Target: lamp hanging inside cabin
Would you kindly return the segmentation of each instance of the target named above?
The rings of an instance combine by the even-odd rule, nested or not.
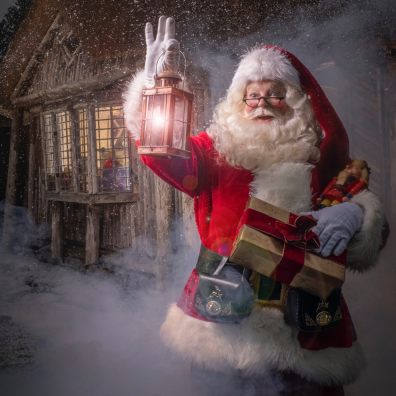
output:
[[[156,83],[154,88],[143,90],[142,111],[142,120],[140,138],[140,145],[138,148],[138,154],[161,156],[172,156],[188,158],[190,156],[189,137],[191,133],[192,121],[192,109],[193,95],[186,91],[177,87],[178,83],[182,80],[179,73],[166,71],[157,75],[155,79]]]

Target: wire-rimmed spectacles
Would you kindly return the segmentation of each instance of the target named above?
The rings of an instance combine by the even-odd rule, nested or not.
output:
[[[248,98],[243,98],[243,102],[250,107],[255,108],[257,108],[259,104],[261,99],[263,99],[267,105],[274,107],[278,107],[282,105],[282,101],[286,98],[282,96],[260,96],[262,97]]]

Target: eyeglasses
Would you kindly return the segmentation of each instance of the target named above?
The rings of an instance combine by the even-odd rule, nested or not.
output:
[[[250,98],[243,98],[243,102],[250,107],[255,108],[257,108],[259,104],[261,99],[263,99],[267,105],[274,107],[278,107],[282,105],[282,101],[286,98],[279,96],[260,96],[262,97]]]

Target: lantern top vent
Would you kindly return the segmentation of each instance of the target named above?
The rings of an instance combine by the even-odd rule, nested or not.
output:
[[[163,71],[156,76],[156,86],[157,88],[164,87],[177,87],[179,83],[182,79],[179,73],[171,71]]]

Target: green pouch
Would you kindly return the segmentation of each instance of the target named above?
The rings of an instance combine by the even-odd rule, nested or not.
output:
[[[223,257],[212,275],[201,273],[199,275],[199,281],[194,300],[195,307],[199,313],[210,321],[221,322],[238,322],[243,318],[248,316],[251,312],[255,298],[253,290],[246,277],[246,269],[241,271],[233,265],[227,264],[229,258]]]

